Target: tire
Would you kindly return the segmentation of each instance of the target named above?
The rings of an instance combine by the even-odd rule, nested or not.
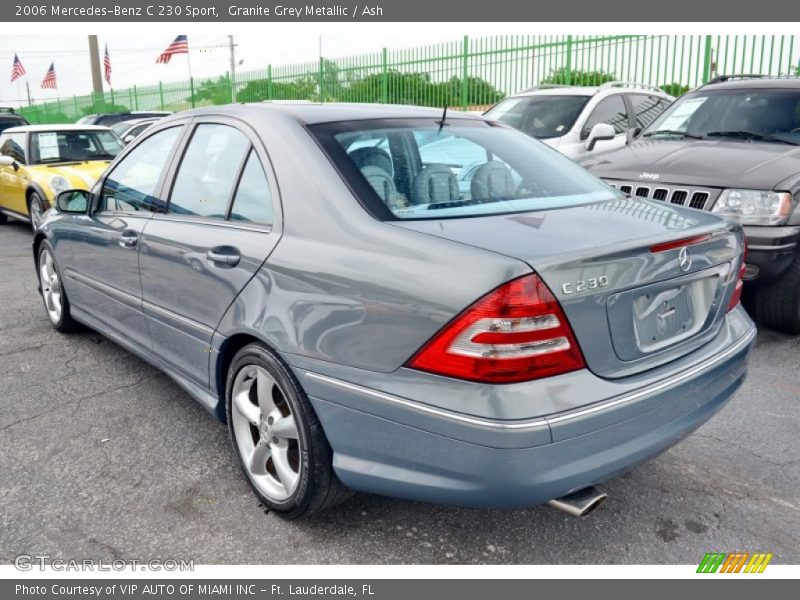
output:
[[[226,412],[231,442],[249,484],[264,507],[287,519],[308,516],[346,500],[353,494],[337,479],[332,464],[332,451],[308,398],[295,377],[281,360],[261,344],[256,343],[243,347],[233,358],[226,379]]]
[[[53,250],[49,243],[44,239],[39,248],[37,262],[37,273],[39,280],[40,291],[48,317],[53,327],[60,332],[67,333],[80,329],[80,324],[71,317],[70,306],[67,296],[61,285],[62,278],[56,262]]]
[[[6,214],[2,212],[0,212],[0,225],[6,224],[8,220],[8,218]]]
[[[41,224],[45,210],[46,210],[44,201],[37,192],[34,191],[30,193],[28,201],[28,211],[32,228],[35,234]]]
[[[780,331],[793,334],[800,334],[800,254],[795,256],[794,260],[780,279],[766,286],[756,289],[755,302],[755,312],[757,321],[767,327]]]

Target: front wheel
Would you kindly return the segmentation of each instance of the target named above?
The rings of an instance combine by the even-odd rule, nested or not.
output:
[[[755,300],[756,318],[759,323],[776,330],[794,334],[800,333],[800,254],[798,254],[788,269],[782,275],[780,279],[769,285],[756,289]]]
[[[37,192],[32,192],[29,197],[28,206],[30,220],[34,232],[37,231],[44,219],[44,212],[46,211],[44,201]]]
[[[70,305],[62,286],[61,276],[51,246],[47,241],[43,241],[40,247],[37,261],[40,289],[46,311],[53,327],[57,330],[63,332],[73,331],[79,328],[79,324],[71,318]]]
[[[346,499],[351,494],[337,478],[332,468],[332,452],[318,419],[305,393],[294,376],[280,359],[260,344],[251,344],[239,351],[234,357],[227,375],[226,392],[226,410],[232,444],[250,485],[264,506],[285,518],[296,518],[314,513]]]

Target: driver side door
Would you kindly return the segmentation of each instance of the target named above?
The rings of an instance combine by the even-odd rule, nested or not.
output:
[[[165,207],[161,194],[164,175],[183,134],[184,124],[171,125],[153,133],[132,148],[95,187],[92,200],[93,208],[87,215],[82,215],[71,232],[69,243],[73,262],[65,274],[77,283],[79,308],[148,351],[151,345],[146,321],[142,307],[142,290],[139,268],[140,239],[152,215]]]

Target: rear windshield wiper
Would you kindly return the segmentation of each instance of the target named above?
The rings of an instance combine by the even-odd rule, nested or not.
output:
[[[674,130],[657,130],[655,131],[647,132],[642,135],[642,137],[649,137],[655,135],[661,134],[668,135],[677,135],[693,139],[703,139],[703,136],[696,134],[684,131]]]
[[[710,132],[705,135],[708,137],[727,137],[751,139],[755,140],[764,141],[780,142],[792,145],[800,145],[796,142],[768,134],[763,134],[756,132],[744,130],[738,131],[718,131]]]

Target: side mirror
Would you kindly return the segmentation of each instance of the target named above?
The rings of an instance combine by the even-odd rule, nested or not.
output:
[[[613,139],[615,137],[616,133],[614,129],[610,124],[604,123],[597,123],[592,128],[585,142],[585,149],[588,151],[592,151],[598,141],[609,140]]]
[[[16,172],[19,168],[19,165],[15,159],[11,157],[3,154],[0,158],[0,166],[9,166],[13,167]]]
[[[89,205],[90,193],[86,190],[72,189],[61,192],[57,195],[55,201],[56,210],[63,213],[72,214],[86,214]]]
[[[626,144],[630,144],[640,135],[642,131],[641,127],[636,126],[628,129],[626,135]]]
[[[132,142],[135,138],[136,137],[132,134],[129,134],[123,138],[123,141],[126,145]]]

